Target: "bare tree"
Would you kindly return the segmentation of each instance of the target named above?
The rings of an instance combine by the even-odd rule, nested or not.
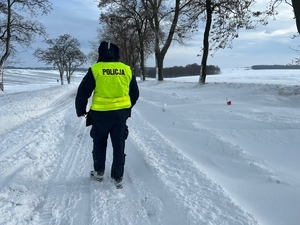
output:
[[[117,45],[120,49],[120,60],[127,64],[131,66],[131,68],[135,68],[135,67],[139,60],[139,56],[136,43],[138,42],[138,38],[135,30],[130,23],[128,23],[120,18],[113,12],[110,14],[102,14],[100,19],[102,27],[98,29],[98,38],[100,42],[104,40],[109,41]]]
[[[117,7],[116,21],[120,22],[124,21],[127,28],[131,26],[138,32],[138,40],[135,44],[140,52],[141,61],[141,68],[143,68],[144,60],[143,55],[148,56],[146,55],[152,51],[142,52],[144,49],[148,49],[148,46],[154,49],[157,67],[158,69],[158,80],[163,80],[163,64],[164,58],[169,48],[171,43],[175,40],[182,44],[184,39],[187,38],[187,33],[193,31],[196,23],[192,24],[197,20],[197,17],[193,16],[197,12],[190,6],[193,0],[176,0],[175,4],[168,0],[101,0],[99,6],[103,7],[109,5],[111,8],[107,12],[112,12]],[[142,47],[147,44],[146,48]],[[153,42],[155,46],[151,46]],[[148,33],[150,29],[152,32]],[[149,24],[151,29],[148,28]]]
[[[41,14],[48,14],[52,8],[51,9],[52,4],[47,0],[42,1],[40,0],[24,0],[20,1],[16,0],[0,0],[0,14],[1,18],[0,25],[0,53],[1,51],[0,60],[0,88],[3,92],[4,88],[3,79],[3,72],[5,63],[13,51],[16,51],[16,45],[19,45],[23,47],[28,47],[33,42],[36,35],[46,38],[46,32],[44,26],[36,20],[31,19]]]
[[[35,51],[33,55],[40,61],[44,62],[48,65],[52,65],[54,68],[59,70],[61,85],[64,85],[63,75],[66,70],[68,84],[70,82],[70,78],[75,70],[86,62],[86,57],[80,50],[80,44],[77,39],[72,37],[68,34],[64,34],[54,39],[50,39],[45,42],[51,46],[45,50],[39,48]]]
[[[87,58],[83,52],[79,50],[80,45],[78,41],[77,48],[72,48],[67,49],[66,56],[66,69],[65,67],[66,72],[66,76],[68,84],[72,83],[71,82],[71,77],[76,69],[83,65],[87,60]]]
[[[202,19],[206,21],[204,36],[203,41],[203,51],[201,63],[201,71],[199,79],[199,84],[205,84],[206,76],[206,68],[209,51],[214,51],[228,47],[231,47],[232,41],[236,38],[238,38],[238,31],[241,29],[254,29],[257,25],[264,24],[264,18],[257,19],[255,20],[258,16],[262,15],[262,12],[252,11],[251,10],[256,1],[252,0],[245,1],[243,0],[234,0],[230,1],[222,0],[210,1],[212,0],[206,0],[204,6],[206,10],[206,14]],[[199,1],[198,6],[201,12],[203,7],[202,1]]]
[[[135,44],[139,53],[140,63],[141,76],[142,80],[145,80],[146,78],[145,64],[145,60],[152,54],[154,49],[152,48],[154,35],[149,26],[149,22],[147,18],[145,10],[141,2],[137,0],[127,0],[127,2],[125,1],[121,1],[123,2],[120,8],[121,13],[125,15],[126,21],[127,21],[132,24],[132,28],[136,31],[138,39],[139,40]]]
[[[153,47],[151,45],[153,41],[153,33],[149,27],[149,23],[147,19],[145,11],[143,6],[139,0],[100,0],[98,6],[102,11],[100,19],[101,23],[106,23],[106,25],[116,27],[114,23],[121,23],[123,28],[125,26],[129,34],[129,38],[133,41],[132,43],[133,47],[131,47],[130,51],[135,51],[134,53],[126,52],[127,56],[126,59],[130,56],[134,58],[138,57],[142,78],[142,80],[145,80],[145,61],[150,55],[153,51]],[[122,42],[122,40],[118,40],[116,37],[115,43]],[[128,44],[125,50],[123,45],[122,51],[128,50]],[[116,30],[113,31],[113,33],[121,33]],[[136,57],[136,50],[139,55]],[[105,30],[112,30],[111,28]],[[137,67],[134,64],[133,67]]]
[[[300,0],[289,0],[291,1],[285,0],[270,0],[268,3],[268,10],[267,8],[266,13],[267,17],[266,18],[270,16],[275,16],[278,14],[277,10],[276,10],[279,5],[284,1],[285,3],[290,5],[293,9],[295,17],[297,29],[299,34],[300,34]]]
[[[265,26],[268,22],[267,21],[269,18],[270,17],[276,18],[276,15],[278,15],[277,7],[284,1],[286,4],[290,5],[293,9],[294,14],[296,22],[296,24],[297,30],[299,35],[300,33],[300,0],[271,0],[269,1],[268,2],[267,9],[264,13],[265,17],[264,18],[264,24]],[[295,58],[295,61],[293,60],[296,64],[300,64],[299,58]],[[299,50],[291,49],[297,52],[299,55]],[[296,35],[293,37],[297,37]]]
[[[92,64],[96,63],[97,62],[99,54],[98,56],[97,47],[98,49],[99,45],[98,42],[92,41],[91,40],[90,44],[92,51],[88,53],[87,58],[88,61]]]
[[[193,9],[191,6],[194,1],[192,0],[176,0],[172,3],[166,0],[141,0],[147,15],[150,25],[155,37],[155,44],[154,48],[156,65],[157,71],[157,78],[159,81],[163,81],[163,64],[165,56],[172,42],[172,41],[176,40],[182,44],[184,39],[188,36],[188,32],[192,32],[195,27],[194,22],[195,24],[197,17],[193,14],[198,14],[197,10]]]

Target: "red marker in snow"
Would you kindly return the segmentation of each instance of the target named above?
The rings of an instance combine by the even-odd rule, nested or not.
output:
[[[227,100],[227,105],[231,105],[231,101],[228,97],[226,100]]]

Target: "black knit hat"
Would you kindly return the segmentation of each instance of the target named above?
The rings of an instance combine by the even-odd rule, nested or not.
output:
[[[118,46],[112,43],[104,41],[102,41],[98,49],[99,56],[98,61],[98,62],[102,61],[106,62],[110,62],[119,61],[120,57],[119,49]]]

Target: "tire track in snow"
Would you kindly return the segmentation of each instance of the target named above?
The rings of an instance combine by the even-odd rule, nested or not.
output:
[[[36,133],[38,133],[39,129],[32,130],[32,127],[40,127],[39,124],[43,124],[45,120],[46,120],[52,116],[57,116],[57,114],[65,109],[70,106],[70,97],[72,102],[74,94],[75,93],[69,94],[69,92],[59,98],[52,104],[50,105],[49,109],[39,111],[34,115],[30,118],[28,118],[22,121],[8,132],[4,134],[0,135],[4,140],[1,145],[0,152],[0,160],[10,155],[14,154],[18,151],[32,142],[35,142],[39,138]],[[12,145],[11,141],[13,141],[15,145],[13,145],[13,149],[8,148],[5,146],[10,146]],[[21,138],[22,142],[19,142]]]
[[[87,163],[90,152],[85,152],[86,146],[91,145],[88,135],[88,130],[84,126],[84,119],[78,125],[78,119],[75,114],[74,105],[74,99],[75,95],[73,91],[67,90],[64,94],[52,102],[48,107],[36,112],[31,118],[26,118],[8,133],[2,135],[5,141],[0,149],[1,153],[0,155],[2,164],[1,174],[6,175],[6,179],[1,180],[0,201],[0,214],[3,215],[0,220],[0,224],[10,221],[11,224],[27,224],[27,222],[34,224],[90,224],[90,183],[88,176],[87,167],[90,165]],[[25,217],[18,212],[24,208],[28,212]],[[11,210],[11,207],[15,208],[15,212]],[[16,142],[16,146],[11,144]]]
[[[64,126],[64,120],[68,117],[73,117],[67,111],[73,112],[73,100],[74,93],[68,94],[72,91],[68,91],[52,104],[51,108],[43,110],[30,119],[26,119],[20,124],[12,129],[12,131],[3,135],[4,140],[1,151],[1,165],[6,165],[2,168],[1,173],[6,175],[6,179],[2,181],[0,193],[0,201],[1,215],[7,215],[0,218],[0,223],[10,221],[11,224],[23,224],[30,221],[34,224],[40,224],[40,214],[37,210],[42,209],[47,196],[44,187],[51,186],[52,178],[51,174],[55,171],[57,164],[54,162],[59,158],[61,153],[57,149],[57,142],[64,139],[63,135],[60,131]],[[26,216],[19,213],[22,209],[27,211]],[[12,175],[7,176],[8,172]],[[16,143],[15,147],[12,143]],[[15,209],[13,212],[11,207]]]
[[[14,148],[8,150],[8,148],[4,149],[0,149],[0,155],[1,157],[0,162],[1,166],[0,175],[2,177],[6,177],[6,179],[3,179],[0,184],[0,187],[2,187],[6,184],[9,183],[12,178],[18,170],[23,170],[21,169],[25,167],[21,165],[25,163],[20,164],[15,162],[20,158],[23,159],[27,156],[25,151],[21,156],[21,153],[17,154],[15,157],[11,157],[12,154],[13,156],[16,152],[20,151],[31,143],[34,142],[34,137],[30,136],[25,142],[16,143],[16,145],[12,147]],[[7,144],[3,142],[3,146],[7,146]]]
[[[43,111],[39,116],[34,116],[33,118],[29,118],[23,121],[18,125],[14,127],[11,131],[4,134],[0,135],[3,139],[0,149],[0,160],[1,166],[0,175],[6,175],[13,172],[14,169],[20,165],[24,164],[24,159],[35,159],[38,157],[33,153],[31,153],[32,146],[36,147],[36,143],[42,142],[42,137],[46,138],[48,130],[42,130],[48,125],[44,122],[49,119],[51,116],[58,117],[58,113],[63,110],[70,106],[70,98],[74,96],[74,93],[70,94],[68,92],[59,98],[51,105],[50,110]],[[58,121],[54,118],[49,122],[54,124]],[[36,129],[32,130],[33,127],[36,127]],[[39,124],[45,124],[42,126]],[[22,163],[19,161],[21,159]]]
[[[0,136],[6,133],[13,131],[23,124],[28,122],[33,119],[37,119],[46,115],[51,112],[64,107],[67,106],[67,101],[70,97],[75,95],[74,91],[72,90],[72,86],[66,88],[60,87],[50,88],[42,91],[34,91],[27,93],[29,96],[26,96],[27,100],[30,97],[30,101],[24,101],[23,98],[24,93],[17,93],[5,96],[0,96],[3,98],[0,98],[3,107],[0,108],[0,112],[3,116],[4,120],[0,121],[0,126],[3,126],[4,129],[0,131]],[[61,104],[61,107],[60,107],[56,104]],[[15,96],[12,99],[11,96]],[[12,105],[12,100],[14,102]]]
[[[127,160],[128,162],[126,168],[127,174],[126,178],[134,187],[134,193],[138,195],[140,204],[143,207],[150,224],[176,224],[186,220],[186,214],[182,212],[181,207],[177,206],[176,200],[169,196],[168,191],[160,186],[161,180],[157,179],[157,176],[151,171],[151,167],[147,163],[144,158],[144,155],[140,153],[136,144],[135,137],[130,133],[133,128],[129,124],[130,134],[128,142],[126,146]]]
[[[37,144],[41,143],[43,138],[47,138],[47,133],[49,132],[47,125],[46,120],[50,123],[54,124],[57,123],[57,119],[49,119],[51,116],[58,117],[57,112],[61,110],[61,106],[67,107],[66,100],[64,103],[53,109],[49,112],[45,112],[37,117],[26,120],[25,122],[13,128],[11,131],[1,135],[3,139],[0,149],[0,158],[1,166],[0,175],[6,175],[12,172],[25,163],[30,163],[38,157],[36,153],[32,153],[32,148],[37,147],[41,147]],[[54,138],[54,142],[58,139]],[[36,129],[31,129],[36,126]]]
[[[83,119],[78,126],[78,117],[74,122],[74,117],[70,116],[70,113],[65,113],[66,117],[64,123],[63,131],[61,131],[63,137],[57,145],[57,149],[61,152],[60,161],[56,163],[59,165],[53,173],[53,177],[46,192],[47,194],[44,206],[42,208],[41,222],[44,224],[89,224],[90,204],[90,181],[88,178],[88,168],[91,162],[89,160],[89,153],[87,146],[91,146],[88,134],[88,129],[85,128],[85,122]],[[64,111],[74,111],[73,104],[72,104]]]

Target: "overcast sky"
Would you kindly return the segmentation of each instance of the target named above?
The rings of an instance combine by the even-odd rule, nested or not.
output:
[[[213,57],[209,57],[208,64],[212,65],[216,65],[222,68],[235,67],[246,67],[259,64],[287,64],[292,63],[293,58],[300,56],[289,48],[300,49],[300,37],[292,39],[293,35],[297,34],[297,31],[291,6],[284,3],[278,8],[279,14],[274,21],[270,19],[268,25],[255,30],[248,31],[242,30],[239,33],[239,38],[234,40],[232,49],[218,50]],[[92,0],[70,0],[66,1],[58,0],[52,0],[53,5],[53,9],[49,15],[41,17],[41,21],[46,27],[50,38],[56,38],[60,35],[69,34],[80,41],[82,50],[86,55],[92,50],[89,41],[95,41],[97,34],[96,30],[100,27],[98,19],[100,13],[96,3]],[[179,66],[184,66],[188,64],[201,63],[201,57],[197,57],[202,45],[203,35],[202,30],[188,43],[189,47],[183,47],[176,45],[171,46],[165,58],[164,67]],[[32,54],[36,48],[40,47],[44,49],[50,47],[43,43],[41,39],[37,38],[31,49],[21,53],[20,56],[23,63],[22,66],[44,66],[44,63],[38,63],[37,59],[32,56]],[[147,66],[154,66],[154,59],[153,57],[147,61]],[[261,0],[260,2],[266,2],[266,0]]]

